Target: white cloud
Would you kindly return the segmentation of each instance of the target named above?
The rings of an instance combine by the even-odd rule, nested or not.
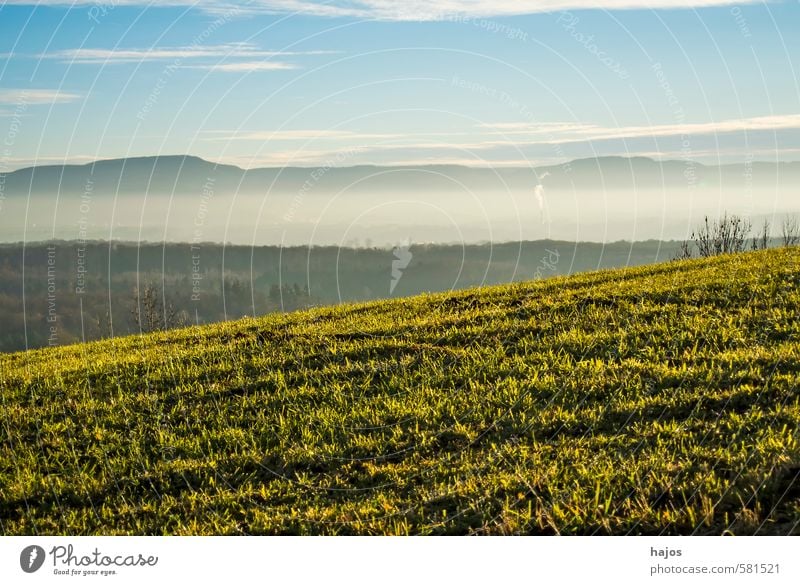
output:
[[[740,148],[722,148],[695,150],[689,152],[682,150],[636,151],[635,156],[649,157],[658,160],[672,160],[676,159],[703,160],[710,161],[715,164],[717,160],[728,161],[739,162],[754,158],[760,161],[771,161],[780,162],[788,160],[788,157],[800,155],[800,148],[782,148],[761,148],[744,150]],[[619,152],[619,156],[632,156],[628,153]]]
[[[260,62],[243,62],[223,63],[204,65],[195,65],[187,66],[184,68],[197,69],[203,69],[218,72],[248,72],[269,71],[297,69],[298,66],[288,63],[269,61],[264,61]]]
[[[299,0],[253,0],[249,1],[209,0],[164,0],[159,6],[193,6],[214,12],[240,6],[243,13],[250,12],[293,13],[331,17],[344,16],[349,17],[412,21],[447,19],[457,17],[484,18],[587,9],[622,10],[629,9],[661,9],[692,8],[762,3],[762,0],[439,0],[435,3],[428,0],[349,0],[333,2],[326,2]],[[6,0],[6,4],[73,6],[96,6],[96,0]],[[149,0],[115,0],[113,5],[153,6]]]
[[[243,168],[250,169],[262,167],[308,166],[315,166],[328,164],[342,166],[349,164],[354,164],[351,158],[346,158],[346,162],[335,162],[341,159],[341,151],[309,150],[305,149],[300,151],[289,150],[266,152],[253,156],[239,156],[227,155],[223,158],[226,164],[234,164]]]
[[[689,136],[709,136],[747,131],[753,133],[792,129],[800,129],[800,114],[756,117],[713,122],[643,126],[606,127],[598,125],[563,122],[536,124],[508,122],[478,124],[474,132],[441,132],[375,133],[322,129],[246,131],[221,130],[204,132],[203,142],[253,141],[266,143],[285,142],[297,142],[297,149],[274,152],[268,156],[276,164],[281,160],[296,159],[311,164],[326,160],[347,148],[355,148],[363,155],[370,153],[384,160],[402,160],[420,157],[421,153],[428,153],[431,159],[445,161],[463,158],[465,152],[479,152],[495,161],[505,152],[533,152],[530,148],[539,149],[559,144],[593,148],[596,143],[605,141],[628,140]],[[303,143],[321,143],[328,145],[326,150],[309,149]],[[685,157],[686,153],[676,152],[669,155]],[[655,152],[647,152],[646,156],[655,156]]]
[[[554,162],[551,145],[568,144],[571,152],[600,155],[617,154],[622,146],[612,141],[630,138],[624,156],[648,156],[656,158],[690,158],[715,160],[715,153],[731,160],[744,153],[741,146],[712,150],[699,150],[688,153],[678,150],[653,151],[648,138],[680,139],[683,135],[698,136],[731,135],[745,131],[762,135],[775,131],[800,129],[800,115],[792,114],[698,123],[611,127],[565,122],[534,124],[505,122],[481,124],[472,132],[431,132],[396,134],[373,134],[341,130],[223,131],[207,131],[205,141],[260,141],[265,143],[297,141],[296,148],[278,147],[270,152],[260,154],[259,164],[274,166],[323,164],[348,150],[357,151],[357,156],[348,159],[348,163],[405,164],[411,161],[415,164],[466,164],[471,152],[475,157],[471,165],[509,166],[527,165],[526,156],[530,160]],[[775,159],[795,154],[799,149],[783,146],[778,150],[761,148],[748,152],[755,156],[764,155]],[[304,142],[326,145],[321,148],[307,148]],[[573,158],[584,156],[577,154]]]
[[[260,70],[273,69],[288,69],[293,66],[283,63],[272,66],[267,59],[314,55],[331,55],[337,51],[264,51],[249,43],[232,43],[223,45],[121,49],[68,49],[38,56],[44,59],[54,59],[73,64],[93,64],[138,63],[146,61],[174,61],[179,66],[184,61],[202,59],[247,59],[251,69],[257,58]],[[230,68],[222,71],[237,71],[241,69]],[[229,65],[238,65],[237,62]]]
[[[643,8],[647,9],[672,8],[688,8],[742,4],[736,0],[439,0],[435,3],[428,0],[361,0],[331,3],[309,2],[298,0],[263,0],[257,4],[272,10],[313,14],[321,16],[346,16],[387,20],[419,21],[424,20],[444,20],[454,18],[484,18],[587,9],[603,9],[610,10]]]
[[[292,141],[321,140],[360,141],[367,142],[365,148],[377,150],[411,149],[415,148],[437,150],[455,149],[482,150],[498,147],[587,142],[606,140],[693,135],[708,135],[748,131],[752,132],[800,129],[800,114],[792,114],[719,121],[715,122],[659,125],[607,127],[597,125],[563,122],[535,124],[523,123],[486,123],[478,125],[474,133],[457,132],[453,133],[363,133],[340,130],[324,130],[320,129],[265,131],[210,131],[208,141]],[[467,138],[466,141],[451,140],[457,137]],[[420,141],[424,137],[434,137],[429,141]]]
[[[530,141],[521,141],[527,144],[534,143],[561,143],[583,141],[691,135],[709,135],[736,132],[774,131],[788,129],[800,129],[800,114],[790,114],[727,120],[712,122],[640,126],[606,127],[587,124],[517,124],[513,123],[481,124],[480,128],[489,130],[492,134],[543,136],[542,140]]]
[[[30,105],[65,103],[74,101],[80,99],[80,95],[59,90],[37,89],[6,89],[0,91],[0,104],[11,105],[21,108]]]
[[[578,123],[564,123],[560,122],[546,123],[537,123],[514,122],[510,123],[487,123],[479,124],[477,127],[482,129],[485,134],[494,135],[521,135],[534,136],[539,135],[550,137],[558,135],[571,134],[597,128],[597,126]]]
[[[557,164],[565,161],[561,159],[553,158],[522,159],[500,159],[462,158],[455,156],[451,157],[409,158],[399,159],[388,166],[414,166],[437,165],[453,165],[473,167],[492,168],[510,167],[514,168],[521,167],[529,167],[532,165]]]
[[[404,134],[384,134],[360,133],[344,130],[320,130],[310,129],[308,130],[242,131],[206,131],[211,137],[203,139],[207,141],[297,141],[324,140],[375,140],[391,138],[403,138],[408,136]]]

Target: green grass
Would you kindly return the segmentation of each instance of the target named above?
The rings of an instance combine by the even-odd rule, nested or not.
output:
[[[278,534],[556,534],[798,534],[800,518],[800,249],[780,249],[392,301],[326,308],[163,333],[0,356],[0,530],[7,534]]]

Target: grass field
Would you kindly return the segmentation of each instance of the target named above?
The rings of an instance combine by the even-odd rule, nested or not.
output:
[[[6,534],[355,534],[722,534],[800,534],[800,248],[717,257],[393,301],[328,308],[135,337],[0,356],[0,530]]]

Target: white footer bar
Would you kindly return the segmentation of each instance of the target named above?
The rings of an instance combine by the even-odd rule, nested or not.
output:
[[[632,584],[703,583],[800,583],[799,539],[792,537],[305,537],[0,537],[0,583],[187,583],[188,578],[199,583],[329,583],[374,584],[481,583],[597,583]]]

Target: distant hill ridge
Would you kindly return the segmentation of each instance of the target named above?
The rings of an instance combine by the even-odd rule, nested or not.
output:
[[[84,164],[48,165],[29,167],[0,175],[4,183],[4,196],[11,197],[34,195],[78,195],[89,189],[96,193],[147,194],[196,194],[209,187],[219,193],[295,193],[308,183],[314,185],[314,192],[321,193],[348,188],[355,191],[392,192],[418,188],[441,191],[529,189],[541,180],[549,189],[621,188],[626,189],[656,189],[693,183],[698,186],[739,185],[748,180],[754,186],[775,186],[778,182],[800,181],[800,162],[771,163],[755,162],[745,165],[706,165],[677,160],[658,161],[650,158],[614,156],[574,160],[563,164],[535,167],[509,167],[495,168],[452,165],[406,165],[392,166],[364,165],[333,167],[312,175],[318,167],[265,167],[246,170],[234,165],[214,163],[192,155],[159,155],[155,156],[100,160]]]

